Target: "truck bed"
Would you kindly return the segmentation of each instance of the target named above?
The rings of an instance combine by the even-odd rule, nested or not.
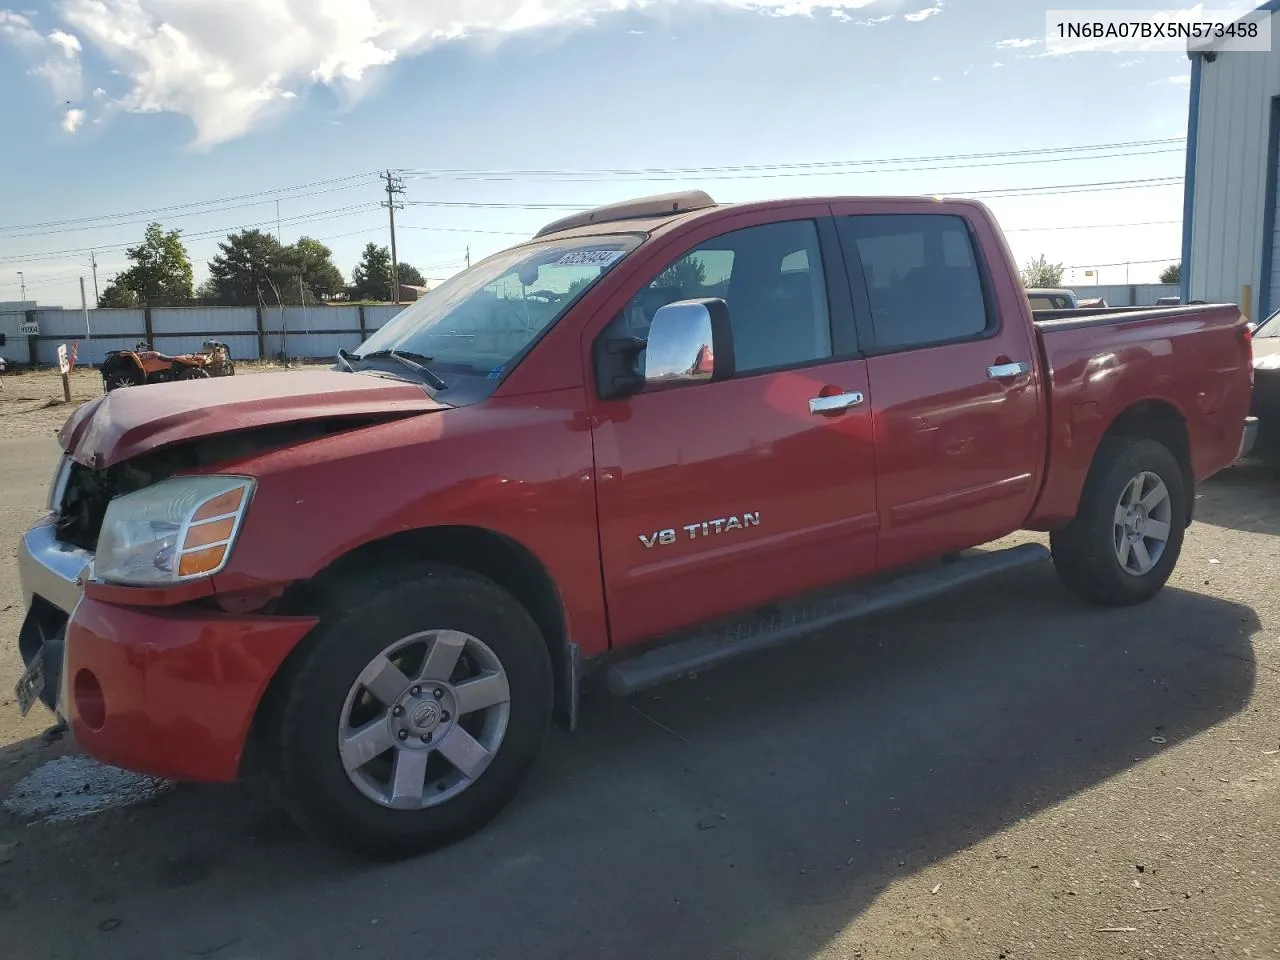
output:
[[[1192,315],[1209,307],[1227,307],[1235,310],[1234,305],[1214,304],[1196,304],[1163,307],[1145,306],[1124,306],[1101,308],[1073,308],[1032,310],[1033,321],[1039,328],[1059,330],[1090,326],[1099,326],[1152,318],[1172,319],[1181,315]]]
[[[1188,486],[1230,465],[1237,458],[1250,402],[1250,349],[1247,323],[1235,304],[1194,304],[1169,307],[1054,310],[1032,312],[1040,352],[1050,429],[1046,481],[1033,518],[1033,528],[1048,529],[1073,517],[1094,449],[1123,412],[1141,409],[1166,418],[1169,445],[1184,446],[1192,460]]]

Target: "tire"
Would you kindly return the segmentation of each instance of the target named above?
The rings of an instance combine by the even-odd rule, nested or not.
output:
[[[118,365],[104,372],[104,389],[106,393],[118,389],[142,385],[144,381],[137,371],[126,366]]]
[[[178,372],[174,379],[182,381],[186,380],[203,379],[209,378],[210,374],[206,369],[199,367],[186,367]]]
[[[525,608],[493,581],[463,570],[434,564],[378,572],[346,584],[326,599],[319,624],[282,680],[280,708],[268,732],[275,756],[269,774],[275,794],[301,827],[329,842],[369,857],[397,860],[459,841],[494,818],[514,797],[541,750],[552,716],[553,674],[545,640]],[[469,713],[454,691],[463,690],[459,670],[486,668],[487,699],[503,694],[494,667],[506,677],[507,700]],[[450,683],[423,679],[406,691],[401,681],[427,669],[426,659],[414,661],[421,651],[464,649]],[[395,800],[392,788],[402,770],[410,788],[416,765],[426,764],[422,797]],[[474,743],[490,746],[488,762],[470,779],[453,760],[461,754],[469,766],[480,757],[459,734],[460,729]],[[404,672],[393,680],[373,666],[383,654],[406,642],[408,647],[388,655]],[[379,737],[344,755],[338,741],[357,732]],[[368,680],[381,694],[375,697],[359,680]],[[398,718],[387,700],[404,705]]]
[[[1051,548],[1057,576],[1067,587],[1088,601],[1107,606],[1130,606],[1148,601],[1164,587],[1180,556],[1187,519],[1187,493],[1182,466],[1167,447],[1153,439],[1121,436],[1104,440],[1096,455],[1082,494],[1077,516],[1065,527],[1051,534]],[[1143,482],[1139,493],[1150,511],[1134,515],[1128,507],[1140,478]],[[1161,526],[1167,523],[1167,538],[1157,551]],[[1168,496],[1161,502],[1157,482],[1162,485]]]

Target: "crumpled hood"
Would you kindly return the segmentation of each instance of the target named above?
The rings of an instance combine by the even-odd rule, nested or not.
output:
[[[242,375],[118,389],[85,404],[70,417],[57,436],[62,447],[79,463],[101,469],[155,449],[210,435],[287,423],[339,418],[398,417],[447,409],[446,405],[432,400],[423,387],[413,383],[369,375],[316,370],[298,372]]]

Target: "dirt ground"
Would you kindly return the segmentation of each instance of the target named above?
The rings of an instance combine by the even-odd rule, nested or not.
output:
[[[303,837],[255,784],[164,789],[139,803],[59,822],[37,812],[0,812],[0,955],[9,960],[208,957],[217,960],[432,956],[448,960],[614,958],[942,958],[946,959],[1280,958],[1280,470],[1246,463],[1203,486],[1197,516],[1170,587],[1150,605],[1120,612],[1088,608],[1066,593],[1047,566],[998,579],[949,599],[809,640],[628,701],[604,699],[586,704],[578,734],[554,733],[529,785],[504,815],[481,834],[439,853],[390,866],[354,862]],[[56,454],[52,436],[68,409],[24,407],[7,376],[0,406],[0,659],[0,797],[63,810],[80,786],[98,788],[102,773],[71,766],[72,745],[41,740],[48,714],[18,722],[11,691],[20,670],[15,640],[23,611],[11,544],[39,514]],[[93,396],[97,384],[77,378],[77,396]]]

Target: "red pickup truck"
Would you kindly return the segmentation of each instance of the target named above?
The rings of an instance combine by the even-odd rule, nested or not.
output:
[[[1232,464],[1250,443],[1251,345],[1245,318],[1230,304],[1034,317],[1006,243],[988,210],[974,201],[843,197],[722,206],[694,191],[606,207],[554,222],[529,241],[484,260],[416,302],[329,369],[133,387],[88,402],[66,422],[46,516],[21,538],[20,567],[28,611],[19,644],[27,669],[17,691],[24,711],[39,699],[67,721],[80,748],[105,762],[168,778],[220,782],[261,770],[299,821],[330,840],[381,856],[407,855],[453,840],[486,823],[515,795],[555,718],[572,728],[586,684],[624,695],[819,628],[918,600],[1051,555],[1063,583],[1089,601],[1117,606],[1149,600],[1170,577],[1193,513],[1195,483]],[[970,551],[1020,529],[1050,532],[1050,545]]]

